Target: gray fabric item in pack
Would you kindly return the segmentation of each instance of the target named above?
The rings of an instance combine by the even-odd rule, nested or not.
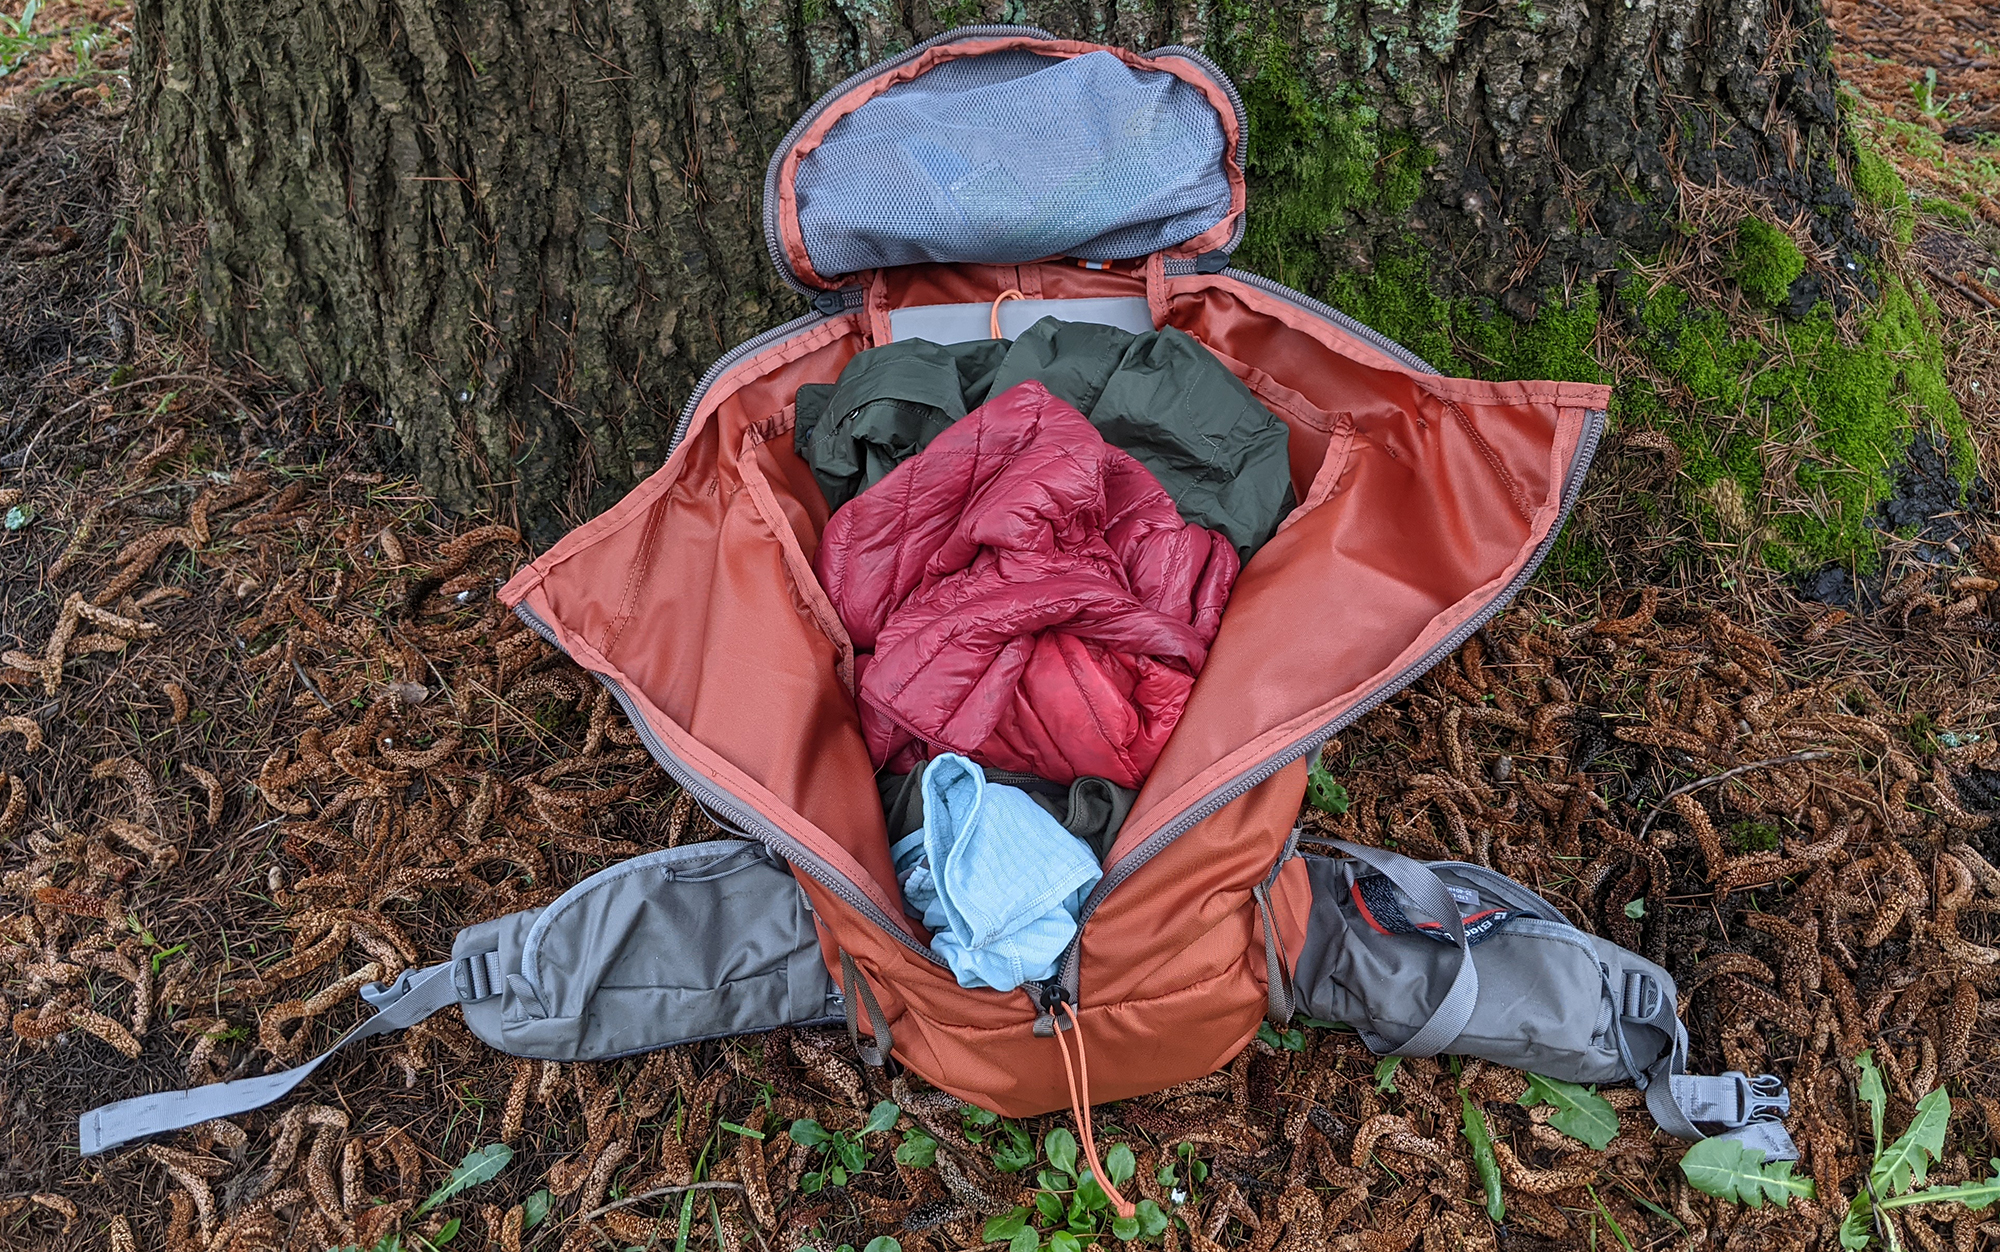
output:
[[[1020,788],[1073,835],[1087,843],[1100,863],[1105,860],[1138,793],[1100,777],[1082,776],[1064,786],[1031,775],[982,767],[987,781]],[[877,784],[883,803],[888,836],[891,843],[924,827],[922,770],[904,775],[878,775]]]
[[[1221,222],[1230,210],[1226,138],[1214,106],[1201,90],[1164,71],[1139,72],[1104,50],[1066,59],[1010,50],[949,61],[868,101],[833,125],[822,142],[799,160],[795,182],[798,225],[814,269],[825,277],[924,261],[1014,263],[1055,256],[1108,260],[1138,257],[1176,246]]]
[[[891,342],[919,339],[942,345],[988,339],[997,318],[1000,339],[1012,340],[1046,317],[1073,323],[1089,323],[1113,326],[1136,335],[1155,330],[1149,301],[1141,297],[1091,297],[1048,299],[1005,299],[996,306],[992,301],[911,306],[890,310]]]
[[[1304,857],[1313,895],[1307,938],[1292,977],[1296,1008],[1310,1017],[1352,1026],[1372,1052],[1400,1056],[1465,1055],[1579,1084],[1634,1083],[1647,1091],[1649,1110],[1664,1130],[1690,1140],[1722,1132],[1764,1152],[1766,1159],[1796,1159],[1796,1150],[1778,1117],[1790,1107],[1782,1082],[1771,1075],[1685,1075],[1687,1036],[1678,1019],[1674,979],[1654,962],[1571,925],[1559,909],[1523,885],[1489,868],[1462,862],[1418,862],[1386,850],[1339,842],[1347,858]]]
[[[563,1061],[606,1059],[704,1039],[843,1020],[843,1003],[822,959],[814,916],[796,879],[763,844],[726,839],[660,850],[613,865],[573,886],[546,908],[510,914],[460,931],[449,960],[361,990],[377,1011],[311,1061],[280,1073],[123,1100],[85,1113],[79,1124],[80,1149],[86,1157],[153,1135],[260,1108],[288,1094],[336,1051],[351,1042],[410,1026],[455,1003],[475,1035],[510,1055]]]

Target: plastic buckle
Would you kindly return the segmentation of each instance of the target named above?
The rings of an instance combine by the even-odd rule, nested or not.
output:
[[[405,968],[393,981],[387,983],[377,982],[364,985],[358,989],[361,998],[379,1011],[386,1010],[409,992],[413,970]]]
[[[1753,1081],[1740,1071],[1730,1071],[1718,1076],[1674,1075],[1671,1080],[1673,1098],[1691,1122],[1713,1124],[1732,1130],[1754,1121],[1779,1119],[1790,1112],[1789,1093],[1776,1075],[1761,1075]]]
[[[1763,1074],[1745,1081],[1747,1092],[1747,1122],[1775,1122],[1790,1114],[1791,1104],[1788,1090],[1782,1079],[1773,1074]]]
[[[1721,1136],[1735,1140],[1747,1147],[1762,1153],[1765,1162],[1800,1160],[1796,1145],[1782,1123],[1774,1119],[1758,1119],[1728,1131]]]

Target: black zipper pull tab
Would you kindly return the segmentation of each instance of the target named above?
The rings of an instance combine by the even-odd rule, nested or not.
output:
[[[1033,1032],[1036,1037],[1053,1038],[1062,1027],[1056,1013],[1057,1005],[1070,1001],[1070,995],[1058,980],[1028,983],[1023,986],[1039,1012],[1033,1024]]]
[[[823,317],[837,316],[846,311],[848,289],[842,289],[822,291],[812,299],[812,307]]]

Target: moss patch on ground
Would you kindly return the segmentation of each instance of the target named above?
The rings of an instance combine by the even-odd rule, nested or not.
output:
[[[1804,272],[1806,261],[1803,253],[1789,236],[1771,224],[1755,218],[1747,218],[1739,226],[1733,252],[1734,278],[1746,295],[1766,308],[1780,308],[1788,302],[1790,287]]]
[[[2000,224],[2000,135],[1986,135],[1975,145],[1947,143],[1935,130],[1897,119],[1844,86],[1838,96],[1843,118],[1858,153],[1853,172],[1856,192],[1865,200],[1898,215],[1899,223],[1909,204],[1907,184],[1897,168],[1907,171],[1923,189],[1951,200],[1993,223]]]
[[[1502,379],[1545,378],[1614,383],[1613,424],[1664,432],[1682,452],[1681,503],[1707,539],[1748,545],[1769,566],[1789,572],[1836,563],[1871,569],[1877,562],[1876,517],[1915,434],[1924,429],[1949,439],[1961,481],[1969,481],[1977,462],[1959,406],[1946,385],[1938,309],[1926,294],[1899,277],[1877,277],[1883,293],[1844,338],[1825,303],[1797,323],[1771,315],[1761,338],[1735,334],[1722,312],[1675,288],[1620,293],[1621,338],[1637,361],[1598,338],[1605,303],[1597,288],[1584,287],[1568,304],[1547,297],[1534,320],[1522,323],[1485,300],[1443,295],[1417,242],[1407,235],[1386,247],[1366,247],[1370,226],[1405,216],[1420,198],[1429,153],[1383,124],[1374,110],[1295,71],[1285,46],[1265,41],[1232,59],[1251,120],[1251,211],[1237,263],[1323,299],[1412,349],[1447,373]],[[1806,262],[1796,245],[1779,229],[1753,219],[1738,232],[1734,279],[1764,307],[1782,306]],[[1557,573],[1587,584],[1609,575],[1604,539],[1573,527],[1550,557]],[[1910,214],[1909,196],[1895,170],[1864,145],[1854,178],[1863,199]]]
[[[1713,538],[1755,543],[1764,562],[1783,571],[1836,563],[1871,568],[1875,562],[1877,533],[1870,524],[1895,485],[1895,472],[1918,429],[1942,434],[1951,442],[1955,470],[1964,482],[1976,471],[1976,457],[1962,413],[1945,380],[1938,310],[1928,297],[1899,278],[1888,278],[1876,305],[1860,315],[1858,341],[1846,343],[1824,302],[1801,322],[1771,321],[1771,345],[1733,335],[1722,313],[1697,307],[1686,293],[1669,287],[1648,298],[1636,290],[1627,294],[1637,309],[1635,348],[1654,372],[1672,382],[1671,396],[1640,378],[1621,386],[1621,418],[1668,434],[1680,449],[1697,508]],[[1731,516],[1728,496],[1761,504],[1763,515]]]

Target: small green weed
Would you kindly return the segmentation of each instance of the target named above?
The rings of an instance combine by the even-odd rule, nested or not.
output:
[[[1009,1252],[1079,1252],[1108,1231],[1122,1242],[1155,1239],[1167,1229],[1169,1219],[1154,1201],[1140,1200],[1133,1218],[1115,1217],[1109,1197],[1087,1169],[1080,1169],[1075,1138],[1066,1128],[1055,1128],[1043,1138],[1043,1154],[1049,1164],[1035,1176],[1039,1188],[1031,1203],[988,1221],[983,1230],[985,1241],[1009,1243]],[[1116,1144],[1104,1156],[1104,1169],[1113,1187],[1126,1183],[1136,1170],[1136,1159],[1129,1145]]]
[[[1893,1252],[1901,1246],[1894,1226],[1881,1215],[1897,1208],[1923,1203],[1956,1202],[1978,1212],[2000,1199],[2000,1157],[1991,1160],[1989,1178],[1949,1186],[1921,1188],[1930,1163],[1943,1157],[1951,1110],[1949,1095],[1941,1086],[1919,1099],[1911,1119],[1900,1136],[1885,1146],[1883,1142],[1887,1092],[1870,1050],[1855,1058],[1860,1075],[1856,1090],[1870,1110],[1874,1155],[1870,1170],[1850,1204],[1839,1230],[1840,1246],[1851,1251],[1867,1248],[1878,1235]]]
[[[1182,1143],[1177,1150],[1177,1157],[1168,1159],[1160,1168],[1156,1176],[1158,1184],[1167,1190],[1171,1202],[1177,1205],[1191,1203],[1198,1207],[1201,1202],[1201,1188],[1208,1176],[1208,1165],[1196,1155],[1194,1144]]]
[[[1460,1088],[1463,1131],[1471,1148],[1473,1159],[1480,1178],[1488,1216],[1496,1223],[1504,1221],[1505,1213],[1501,1175],[1483,1110],[1473,1102],[1467,1090]]]
[[[1550,1119],[1550,1124],[1559,1131],[1599,1151],[1604,1150],[1616,1136],[1618,1129],[1617,1114],[1610,1104],[1592,1088],[1535,1074],[1528,1074],[1528,1087],[1517,1102],[1526,1108],[1547,1103],[1558,1110]]]
[[[40,0],[27,0],[22,12],[18,17],[10,17],[0,14],[0,77],[10,73],[53,42],[55,35],[51,32],[34,33],[32,27],[41,6]]]
[[[1401,1056],[1389,1056],[1380,1060],[1374,1068],[1373,1075],[1377,1091],[1385,1093],[1396,1093],[1397,1089],[1395,1076],[1400,1065]]]
[[[1793,1162],[1764,1163],[1761,1152],[1726,1136],[1701,1140],[1685,1153],[1679,1165],[1690,1186],[1706,1194],[1759,1209],[1767,1199],[1783,1208],[1794,1195],[1811,1198],[1815,1192],[1811,1179],[1792,1176]]]
[[[1267,1021],[1259,1024],[1258,1039],[1274,1048],[1287,1051],[1302,1052],[1305,1046],[1305,1037],[1302,1030],[1295,1028],[1279,1031]]]
[[[1306,793],[1306,799],[1313,807],[1336,816],[1346,813],[1350,805],[1350,797],[1344,786],[1336,780],[1320,758],[1316,756],[1309,770]]]
[[[868,1135],[893,1129],[900,1115],[900,1107],[893,1102],[885,1100],[876,1105],[859,1132],[828,1131],[814,1119],[798,1119],[793,1122],[788,1133],[795,1142],[820,1151],[822,1160],[821,1168],[806,1174],[800,1179],[800,1190],[806,1194],[815,1194],[827,1186],[845,1187],[851,1177],[866,1170],[869,1155],[864,1143]],[[932,1158],[936,1146],[932,1143]]]
[[[1032,1138],[1026,1129],[991,1112],[968,1105],[962,1108],[962,1129],[971,1143],[991,1145],[994,1168],[1004,1173],[1018,1173],[1034,1163],[1036,1159]]]
[[[1961,93],[1941,97],[1938,92],[1938,80],[1935,68],[1927,68],[1923,78],[1912,84],[1912,93],[1920,111],[1929,117],[1942,120],[1950,116],[1954,109],[1965,98]]]

